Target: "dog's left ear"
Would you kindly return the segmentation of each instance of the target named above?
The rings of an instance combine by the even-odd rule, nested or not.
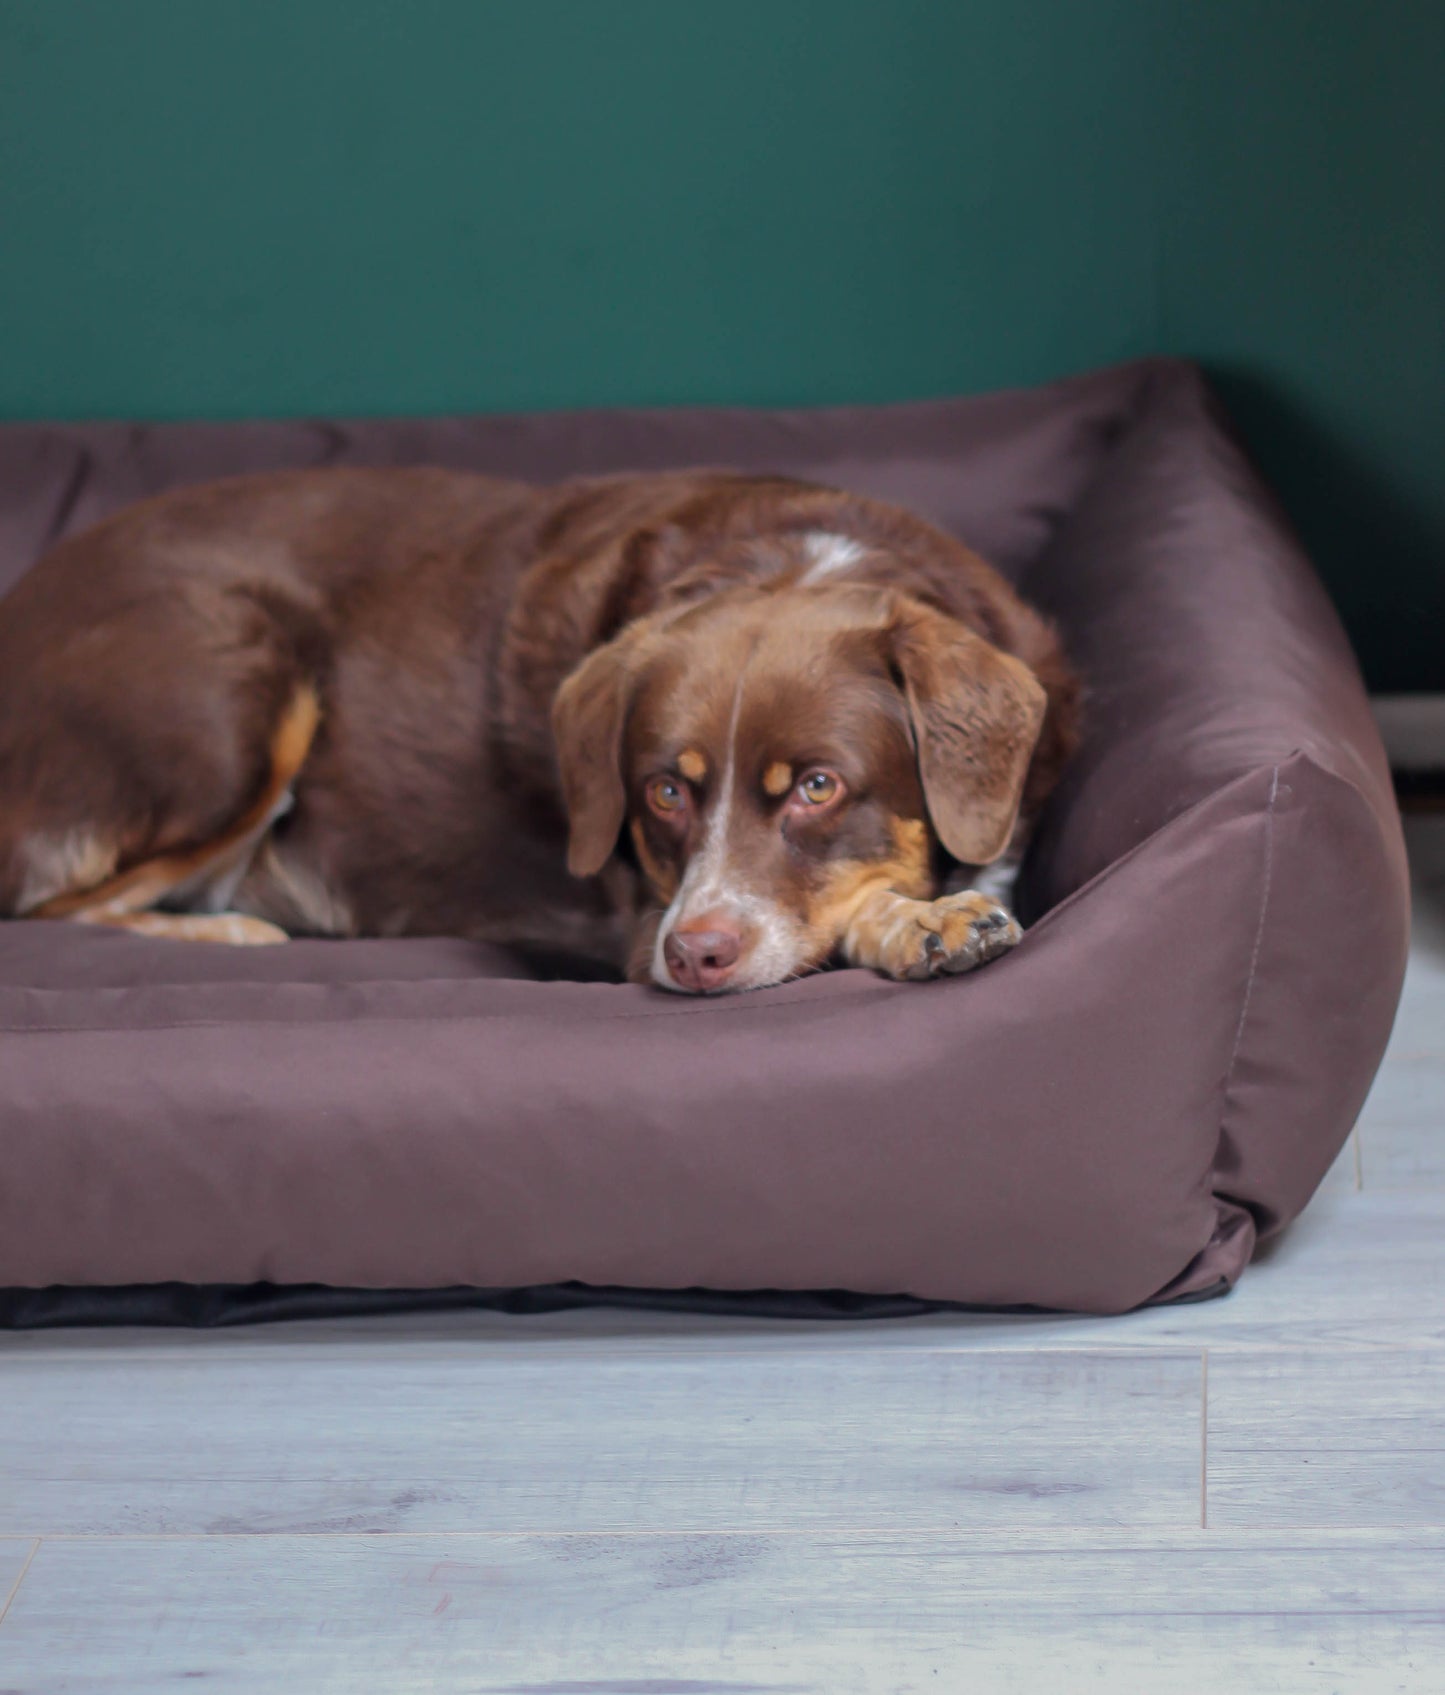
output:
[[[592,876],[602,869],[614,851],[627,809],[622,770],[622,737],[634,689],[631,639],[626,633],[592,652],[564,681],[555,698],[552,713],[553,733],[569,827],[568,868],[574,876]]]
[[[1013,832],[1033,751],[1042,726],[1047,702],[1046,693],[1026,664],[998,649],[957,620],[918,602],[903,602],[889,627],[893,659],[906,695],[925,798],[934,827],[945,849],[959,862],[986,865],[1005,851]]]

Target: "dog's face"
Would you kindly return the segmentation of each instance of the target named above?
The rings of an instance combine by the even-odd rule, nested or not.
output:
[[[1043,692],[1027,668],[954,620],[915,601],[871,585],[730,586],[693,605],[644,617],[586,660],[559,692],[553,721],[571,829],[569,865],[580,876],[597,872],[610,858],[625,827],[659,909],[643,935],[638,971],[668,989],[706,993],[771,985],[823,965],[837,949],[860,902],[883,888],[919,899],[934,894],[940,850],[965,863],[987,864],[1007,846],[1043,710]]]

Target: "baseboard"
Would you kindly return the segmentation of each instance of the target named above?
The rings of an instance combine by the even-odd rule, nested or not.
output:
[[[1387,751],[1402,809],[1413,811],[1433,811],[1445,809],[1445,693],[1420,693],[1374,696],[1371,705]]]

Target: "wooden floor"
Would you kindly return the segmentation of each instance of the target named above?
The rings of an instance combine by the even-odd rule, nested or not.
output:
[[[855,1326],[595,1313],[524,1319],[482,1314],[275,1326],[222,1334],[75,1331],[0,1338],[0,1692],[169,1691],[208,1678],[217,1689],[286,1695],[798,1692],[1218,1695],[1225,1692],[1445,1692],[1445,817],[1415,822],[1418,939],[1392,1051],[1356,1134],[1308,1213],[1223,1302],[1112,1319],[943,1317]]]

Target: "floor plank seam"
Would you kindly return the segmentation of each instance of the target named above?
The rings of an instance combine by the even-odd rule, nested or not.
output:
[[[40,1547],[42,1539],[38,1536],[32,1539],[31,1545],[25,1559],[0,1608],[0,1627],[3,1627],[5,1620]]]
[[[1174,1335],[1155,1341],[1145,1337],[1126,1348],[1041,1344],[974,1349],[964,1344],[916,1347],[901,1342],[881,1343],[876,1352],[864,1346],[841,1349],[821,1348],[811,1353],[805,1345],[792,1353],[779,1346],[765,1346],[755,1351],[713,1349],[705,1344],[667,1359],[670,1366],[737,1360],[762,1361],[770,1358],[805,1365],[824,1361],[939,1356],[1026,1359],[1137,1360],[1171,1358],[1177,1363],[1194,1358],[1202,1344],[1198,1339]],[[1445,1348],[1445,1331],[1439,1335],[1396,1340],[1388,1336],[1381,1341],[1325,1336],[1317,1343],[1286,1342],[1271,1338],[1210,1341],[1210,1346],[1277,1352],[1309,1351],[1316,1346],[1371,1353],[1384,1348],[1414,1346],[1423,1349]],[[635,1354],[616,1352],[595,1355],[579,1352],[567,1360],[553,1362],[559,1370],[582,1371],[595,1364],[640,1365],[664,1358],[663,1350],[640,1350]],[[0,1360],[9,1371],[32,1365],[38,1372],[50,1369],[55,1361],[24,1361],[8,1356],[0,1348]],[[138,1363],[135,1355],[117,1353],[115,1359],[131,1366]],[[110,1361],[86,1361],[86,1368],[99,1368]],[[396,1361],[399,1370],[414,1362]],[[270,1367],[277,1362],[246,1362]],[[516,1361],[519,1367],[533,1362]]]
[[[1145,1535],[1157,1540],[1177,1537],[1183,1542],[1207,1527],[1210,1541],[1226,1548],[1235,1534],[1250,1540],[1262,1534],[1296,1538],[1289,1546],[1299,1552],[1300,1542],[1336,1536],[1445,1538],[1445,1524],[1412,1521],[1352,1524],[1303,1520],[1204,1527],[1193,1522],[1139,1524],[1101,1523],[922,1526],[870,1525],[809,1527],[791,1526],[694,1526],[639,1528],[538,1528],[390,1531],[314,1531],[46,1532],[33,1538],[36,1551],[41,1543],[300,1542],[348,1541],[369,1543],[583,1539],[616,1540],[725,1538],[828,1540],[871,1538],[926,1542],[962,1540],[976,1543],[982,1552],[1006,1551],[1005,1545],[1021,1535],[1032,1540],[1022,1552],[1076,1551],[1094,1539],[1110,1548],[1128,1552],[1131,1545],[1113,1542],[1113,1536]]]

